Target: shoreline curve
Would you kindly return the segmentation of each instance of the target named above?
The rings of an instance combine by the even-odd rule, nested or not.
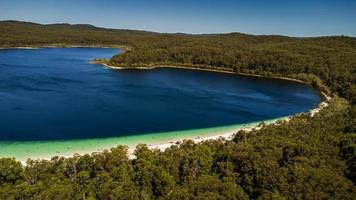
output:
[[[60,141],[50,141],[0,142],[0,157],[13,157],[24,164],[28,158],[33,160],[42,159],[48,160],[55,156],[70,157],[76,154],[90,154],[100,152],[106,149],[109,149],[118,145],[126,145],[129,149],[129,157],[132,158],[136,145],[141,144],[147,144],[150,149],[158,149],[163,150],[173,145],[178,141],[187,140],[192,140],[195,142],[200,142],[213,139],[223,138],[228,140],[232,138],[234,134],[241,130],[248,131],[260,128],[259,124],[263,123],[267,125],[271,124],[275,125],[281,121],[289,121],[289,119],[300,113],[295,113],[294,115],[244,124],[239,124],[226,126],[188,130],[155,133],[141,134],[130,136],[110,137],[112,138],[87,139]],[[118,70],[132,69],[147,70],[161,68],[172,68],[196,70],[223,73],[235,74],[249,76],[279,79],[293,81],[306,84],[308,83],[297,79],[282,77],[268,77],[256,74],[240,73],[230,71],[205,68],[167,65],[160,66],[140,67],[122,67],[112,66],[100,61],[89,61],[93,64],[100,64],[112,69]],[[327,106],[331,98],[330,96],[322,91],[316,90],[321,93],[323,98],[317,107],[308,111],[312,117],[323,108]],[[5,49],[25,49],[48,48],[75,48],[79,47],[88,48],[106,48],[101,46],[73,46],[52,46],[30,47],[11,47]],[[116,48],[124,51],[126,50],[117,46],[115,47],[105,47],[108,48]]]
[[[288,120],[290,116],[260,121],[247,123],[215,127],[186,130],[152,133],[123,136],[104,138],[82,139],[72,140],[26,141],[0,142],[0,157],[13,157],[23,163],[29,158],[34,160],[41,159],[50,160],[53,156],[70,157],[76,154],[82,155],[96,153],[109,149],[118,145],[123,145],[128,146],[129,157],[133,157],[134,150],[138,144],[146,144],[151,149],[158,149],[163,150],[173,145],[177,145],[184,140],[192,140],[195,142],[200,142],[208,140],[221,138],[232,139],[232,136],[237,132],[241,130],[248,131],[259,128],[261,123],[268,124],[277,124],[279,121]]]

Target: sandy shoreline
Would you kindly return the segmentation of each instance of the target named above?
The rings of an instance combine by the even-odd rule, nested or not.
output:
[[[182,137],[174,137],[161,139],[153,137],[148,140],[142,140],[138,139],[134,142],[120,143],[119,140],[114,140],[110,142],[104,142],[105,145],[100,146],[99,143],[95,143],[95,139],[92,139],[94,144],[90,148],[72,149],[68,149],[68,146],[66,152],[60,152],[58,151],[54,154],[48,152],[44,152],[38,155],[31,156],[31,159],[43,159],[48,160],[54,156],[70,157],[76,154],[82,155],[85,154],[89,154],[102,151],[121,144],[128,146],[129,155],[130,159],[134,157],[133,153],[137,144],[143,143],[147,144],[150,149],[158,149],[163,151],[173,145],[175,145],[181,142],[185,139],[190,139],[197,143],[209,140],[215,140],[221,138],[228,140],[232,139],[235,133],[241,130],[248,132],[252,131],[254,129],[260,129],[259,122],[246,125],[242,125],[237,127],[233,127],[229,130],[221,129],[220,132],[218,126],[216,132],[209,134],[205,134],[194,131],[186,135],[182,134]],[[142,67],[127,68],[123,67],[111,66],[103,62],[97,61],[90,61],[94,64],[100,64],[112,69],[133,69],[146,70],[160,68],[172,68],[196,70],[223,73],[235,74],[259,77],[263,77],[265,76],[254,74],[238,73],[231,71],[224,71],[220,70],[191,67],[177,66],[164,66]],[[322,109],[326,107],[331,98],[323,92],[320,93],[324,96],[324,100],[315,108],[309,111],[310,116],[312,117]],[[64,47],[62,46],[43,46],[41,47],[25,47],[3,48],[0,49],[25,49],[52,48]],[[278,125],[279,120],[289,121],[292,116],[277,119],[261,121],[262,122],[270,121],[266,124]],[[266,77],[269,78],[280,79],[304,83],[303,81],[295,79],[282,77]],[[73,45],[65,47],[83,47],[104,48],[99,46],[79,46]],[[25,158],[19,158],[18,160],[25,164]],[[109,48],[119,48],[117,47],[106,47]],[[110,141],[110,138],[106,139]]]
[[[116,45],[74,45],[56,44],[50,44],[46,45],[42,45],[26,46],[15,47],[9,46],[4,46],[0,47],[0,50],[4,50],[19,49],[34,49],[51,48],[112,48],[117,49],[123,51],[120,53],[122,53],[128,50],[131,50],[132,48],[128,46]]]
[[[128,155],[130,159],[134,159],[134,150],[138,144],[146,144],[150,149],[154,150],[154,149],[163,151],[173,145],[179,145],[184,140],[191,140],[198,143],[210,140],[214,140],[222,138],[226,140],[231,140],[236,133],[241,130],[246,132],[250,132],[253,130],[257,130],[262,128],[261,123],[268,125],[278,125],[282,122],[287,122],[294,116],[288,116],[286,117],[258,122],[253,122],[248,124],[234,125],[226,127],[218,127],[185,131],[169,132],[164,133],[141,135],[125,137],[85,140],[72,143],[70,141],[68,144],[59,142],[47,143],[44,148],[39,148],[38,152],[31,155],[30,158],[34,160],[50,160],[53,156],[67,157],[65,158],[71,157],[76,154],[79,155],[99,153],[121,144],[128,147]],[[315,108],[310,110],[308,113],[311,117],[315,116],[319,111],[328,106],[328,102],[331,98],[327,96],[326,100],[322,102]],[[14,157],[23,164],[25,164],[28,157]],[[29,148],[40,145],[35,143],[36,144],[28,144]],[[20,147],[13,147],[24,151],[26,151]],[[55,152],[55,148],[61,149]]]
[[[164,68],[184,69],[193,70],[222,73],[229,74],[234,74],[246,76],[251,76],[256,77],[267,78],[285,80],[302,83],[304,84],[308,84],[307,82],[300,80],[292,78],[273,76],[270,77],[257,74],[253,74],[224,70],[220,70],[208,68],[194,67],[185,66],[171,65],[158,65],[143,67],[122,67],[110,65],[105,62],[103,62],[99,60],[93,60],[89,63],[102,65],[108,68],[115,70],[128,70],[132,69],[137,70],[148,70]]]
[[[109,149],[118,145],[124,145],[128,147],[128,153],[130,158],[134,158],[133,152],[138,144],[146,144],[151,149],[158,149],[163,151],[173,145],[178,145],[185,140],[192,140],[197,143],[209,140],[213,140],[223,138],[228,140],[232,139],[234,134],[240,130],[249,131],[261,128],[259,125],[263,122],[265,124],[276,124],[283,120],[288,120],[290,117],[284,117],[275,119],[253,122],[246,124],[232,125],[220,127],[205,128],[199,129],[146,134],[130,136],[125,136],[110,138],[92,139],[88,139],[68,141],[29,142],[21,142],[10,144],[6,147],[7,144],[0,143],[0,157],[12,157],[10,156],[4,156],[4,152],[6,152],[10,155],[16,155],[15,158],[22,163],[25,164],[28,157],[34,160],[50,160],[53,156],[67,157],[65,158],[71,157],[76,154],[80,155],[98,153]]]
[[[99,60],[93,60],[89,62],[93,64],[98,64],[102,65],[111,69],[118,70],[132,69],[145,70],[155,69],[162,68],[169,68],[186,69],[204,71],[214,72],[221,73],[235,74],[249,76],[268,78],[287,80],[302,83],[307,84],[307,82],[292,78],[272,76],[273,77],[267,77],[262,75],[256,74],[252,74],[239,72],[235,72],[226,70],[219,70],[207,68],[193,67],[173,65],[158,65],[146,67],[132,67],[128,68],[124,67],[113,66]],[[120,53],[124,53],[125,51],[132,50],[132,47],[121,45],[76,45],[54,44],[49,44],[47,45],[26,46],[18,47],[0,47],[0,49],[30,49],[53,48],[116,48],[123,51]]]
[[[249,76],[268,78],[286,80],[297,82],[301,83],[308,84],[307,82],[300,80],[292,78],[274,76],[268,77],[262,75],[239,72],[235,72],[226,70],[218,70],[209,68],[193,67],[173,65],[157,65],[145,67],[128,67],[130,68],[123,67],[113,66],[99,60],[93,60],[88,62],[95,64],[99,64],[114,70],[136,69],[141,70],[146,70],[162,68],[169,68],[186,69],[204,71],[214,72],[221,73],[235,74]],[[49,44],[45,45],[36,45],[32,46],[14,47],[8,46],[10,47],[0,47],[0,49],[31,49],[52,48],[116,48],[123,51],[120,53],[124,53],[125,51],[132,50],[132,47],[123,45],[76,45],[56,44]]]
[[[249,127],[241,128],[231,131],[224,132],[220,134],[216,135],[203,137],[199,136],[194,137],[196,138],[190,139],[188,138],[184,140],[191,140],[195,142],[196,143],[204,142],[204,141],[221,139],[232,140],[234,135],[235,134],[240,131],[242,130],[246,132],[249,132],[253,130],[253,129],[257,130],[261,128],[258,125],[254,127]],[[174,145],[179,145],[180,142],[183,142],[179,140],[175,142],[164,143],[158,144],[147,144],[149,148],[153,150],[156,149],[163,151],[168,148],[169,148]],[[134,158],[134,157],[133,153],[135,149],[133,148],[129,148],[129,158]]]
[[[15,49],[41,49],[37,47],[0,47],[0,49],[5,49],[3,50],[10,49],[8,50]]]
[[[258,127],[261,122],[268,124],[276,123],[276,122],[286,118],[278,118],[276,119],[266,120],[259,122],[253,122],[246,124],[229,125],[227,126],[188,130],[165,132],[156,133],[140,134],[129,136],[123,136],[108,138],[87,139],[58,141],[40,141],[8,142],[0,142],[0,157],[13,157],[25,164],[25,161],[29,158],[36,160],[50,160],[53,156],[68,157],[72,157],[75,153],[80,155],[101,152],[106,149],[109,149],[118,145],[124,145],[128,147],[129,157],[132,158],[134,150],[138,144],[147,144],[150,149],[159,149],[164,150],[172,145],[176,145],[177,142],[180,143],[184,140],[188,139],[197,142],[214,139],[222,137],[228,139],[232,139],[233,134],[240,130],[248,131]]]
[[[192,139],[195,143],[204,142],[204,141],[220,139],[221,138],[228,140],[229,140],[233,139],[234,135],[238,132],[242,130],[246,132],[250,132],[253,130],[258,130],[262,128],[261,126],[257,125],[250,127],[245,127],[226,132],[219,134],[211,136],[204,137],[200,137]],[[313,117],[319,112],[323,109],[327,107],[329,104],[328,102],[332,99],[330,97],[324,93],[322,94],[325,95],[326,100],[319,103],[317,107],[313,109],[308,112],[311,117]],[[163,144],[150,145],[148,144],[149,148],[152,149],[158,149],[162,151],[172,146],[174,144],[170,143],[161,143]],[[287,122],[294,116],[288,116],[290,117],[285,117],[270,123],[266,123],[266,125],[276,125],[280,124],[281,121],[285,121]],[[132,159],[134,157],[132,153],[134,149],[129,150],[129,155]]]

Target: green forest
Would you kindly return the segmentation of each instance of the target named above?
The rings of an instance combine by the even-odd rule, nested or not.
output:
[[[210,140],[198,144],[188,140],[163,151],[151,150],[145,145],[137,146],[134,159],[128,159],[127,147],[119,146],[103,152],[90,155],[76,155],[70,158],[54,157],[50,160],[28,160],[25,166],[13,158],[0,158],[0,199],[355,199],[356,192],[356,38],[343,36],[300,38],[272,35],[250,35],[238,33],[197,35],[181,34],[164,34],[144,31],[105,29],[83,24],[79,25],[59,24],[45,25],[14,21],[0,21],[0,47],[8,47],[29,46],[29,47],[78,45],[83,46],[103,46],[120,47],[124,49],[124,53],[114,56],[109,60],[101,61],[111,65],[130,68],[143,66],[148,67],[174,65],[260,75],[268,77],[286,77],[301,80],[332,96],[328,106],[312,117],[307,113],[295,115],[289,122],[281,121],[279,125],[262,125],[262,129],[250,132],[238,131],[232,140]]]

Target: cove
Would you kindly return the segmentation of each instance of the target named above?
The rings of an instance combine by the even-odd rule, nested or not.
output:
[[[152,70],[121,70],[117,71],[89,63],[93,58],[109,58],[120,50],[109,48],[45,48],[27,50],[0,50],[0,157],[8,157],[25,158],[40,154],[48,154],[48,158],[57,154],[80,152],[84,149],[96,150],[113,147],[118,144],[133,145],[139,143],[148,143],[176,138],[186,138],[211,134],[261,122],[274,120],[312,109],[322,100],[319,94],[309,86],[301,83],[283,80],[190,70],[160,68]]]

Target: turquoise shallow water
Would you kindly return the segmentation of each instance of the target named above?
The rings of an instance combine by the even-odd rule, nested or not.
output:
[[[0,50],[0,157],[15,157],[22,160],[29,158],[49,158],[56,155],[69,156],[76,152],[86,153],[108,148],[121,144],[133,147],[139,143],[156,144],[173,142],[187,138],[191,139],[218,134],[235,130],[243,126],[252,126],[260,122],[280,118],[309,110],[317,106],[320,101],[320,97],[317,92],[307,85],[291,81],[218,73],[179,69],[125,70],[116,71],[88,62],[94,58],[109,58],[119,50],[108,48],[46,48],[27,50]]]
[[[49,159],[54,156],[71,156],[76,153],[83,154],[101,151],[105,149],[109,149],[118,145],[126,145],[132,150],[136,145],[141,144],[155,145],[172,143],[172,145],[177,141],[181,141],[185,139],[191,139],[208,137],[226,133],[235,132],[242,128],[250,128],[258,126],[261,122],[252,122],[247,124],[233,125],[218,127],[198,129],[193,130],[175,131],[130,136],[114,137],[110,138],[88,139],[71,140],[61,141],[39,141],[17,142],[0,142],[0,157],[15,157],[17,160],[24,161],[28,158],[37,159]],[[266,120],[263,123],[268,124],[273,123],[279,120],[283,120],[285,118],[280,118],[276,119]]]

